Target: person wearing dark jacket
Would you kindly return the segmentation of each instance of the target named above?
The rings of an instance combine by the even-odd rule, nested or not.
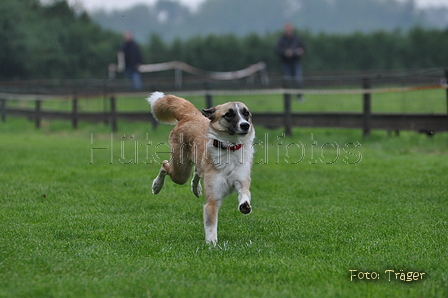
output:
[[[119,50],[124,53],[125,70],[125,74],[126,78],[132,80],[133,85],[133,89],[138,90],[142,89],[142,85],[141,76],[138,68],[142,63],[142,56],[138,45],[133,39],[133,34],[129,31],[124,32],[124,40]]]
[[[294,28],[291,23],[286,23],[284,27],[284,31],[282,35],[279,39],[276,45],[276,52],[279,56],[281,60],[281,66],[284,77],[287,81],[295,80],[297,88],[302,88],[302,75],[301,58],[305,52],[305,48],[302,39],[298,35],[294,33]],[[303,99],[300,93],[298,96],[299,100]]]

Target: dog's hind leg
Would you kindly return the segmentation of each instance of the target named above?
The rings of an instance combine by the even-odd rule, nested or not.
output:
[[[238,200],[239,204],[238,205],[238,209],[241,213],[246,214],[247,214],[251,213],[252,209],[252,208],[250,204],[251,198],[251,194],[249,190],[250,184],[251,183],[246,181],[240,182],[241,181],[236,181],[234,185],[236,192],[237,190],[238,196]]]
[[[198,174],[196,167],[194,173],[192,180],[191,181],[191,189],[194,194],[199,198],[202,194],[202,187],[200,183],[200,179],[199,172]]]
[[[171,180],[177,184],[183,185],[187,182],[191,174],[192,165],[189,163],[179,163],[176,158],[173,158],[171,164],[167,160],[163,161],[162,166],[157,177],[153,180],[152,189],[153,194],[158,194],[162,189],[167,175],[170,176]]]
[[[153,181],[152,186],[152,193],[154,194],[158,194],[161,190],[163,187],[165,180],[166,175],[168,174],[169,164],[167,160],[163,161],[163,162],[158,175]]]

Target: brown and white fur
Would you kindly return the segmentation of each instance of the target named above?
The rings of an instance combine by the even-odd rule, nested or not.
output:
[[[194,165],[194,173],[191,182],[191,190],[199,198],[203,192],[200,181],[202,178],[206,200],[203,212],[206,243],[217,244],[217,234],[218,212],[224,198],[235,191],[238,193],[238,210],[244,214],[249,214],[252,209],[251,204],[251,195],[249,190],[251,182],[250,176],[253,157],[253,141],[255,133],[251,120],[252,115],[245,104],[238,102],[230,102],[207,109],[202,109],[203,114],[195,108],[193,104],[182,98],[171,95],[165,95],[160,92],[155,92],[147,99],[150,104],[153,115],[160,123],[175,124],[169,138],[171,149],[171,161],[163,161],[159,174],[154,180],[152,186],[152,191],[155,195],[160,192],[164,184],[166,175],[169,175],[172,181],[178,184],[184,184],[189,180]]]

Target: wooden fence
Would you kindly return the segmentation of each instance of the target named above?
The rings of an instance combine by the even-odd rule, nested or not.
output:
[[[265,94],[283,94],[283,112],[258,112],[253,114],[253,124],[271,128],[283,127],[286,134],[291,135],[293,127],[317,127],[362,129],[363,135],[368,136],[373,129],[379,129],[397,133],[401,130],[411,130],[425,133],[429,135],[439,132],[448,131],[448,90],[446,82],[439,85],[395,88],[371,89],[371,83],[369,79],[364,79],[362,89],[334,90],[290,89],[292,88],[229,90],[173,91],[181,96],[196,95],[204,96],[205,106],[210,108],[213,104],[213,96],[218,95]],[[79,112],[78,105],[81,99],[76,95],[68,95],[66,99],[72,102],[71,111],[51,111],[42,109],[42,102],[56,98],[60,99],[61,95],[40,95],[0,93],[0,105],[1,121],[5,122],[9,116],[26,117],[34,122],[36,128],[40,128],[42,119],[61,119],[71,121],[72,127],[76,130],[80,121],[99,122],[107,123],[115,133],[118,129],[118,120],[151,122],[155,129],[157,123],[149,111],[145,112],[129,112],[117,111],[116,99],[129,96],[145,98],[149,92],[139,94],[112,93],[99,95],[106,98],[108,103],[108,109],[103,112]],[[417,90],[423,88],[435,88],[446,89],[447,112],[441,113],[372,113],[372,93],[408,91],[413,89]],[[321,93],[324,92],[333,92],[358,94],[363,107],[362,112],[293,112],[291,107],[292,95],[297,93],[310,94]],[[34,108],[21,108],[8,106],[9,101],[24,99],[34,101]]]

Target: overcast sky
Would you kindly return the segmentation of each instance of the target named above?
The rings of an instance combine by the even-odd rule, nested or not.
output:
[[[83,7],[90,11],[92,10],[101,9],[111,10],[119,8],[127,8],[139,3],[148,4],[152,4],[156,2],[156,0],[69,0],[70,3],[81,3]],[[448,0],[415,0],[419,7],[436,6],[444,5],[448,6]],[[203,0],[180,0],[180,2],[188,5],[195,9]]]
[[[71,3],[81,3],[83,7],[90,11],[93,10],[100,9],[111,10],[119,8],[119,9],[123,8],[127,8],[133,6],[137,4],[154,4],[158,0],[67,0]],[[189,6],[195,9],[200,3],[205,0],[179,0],[180,2]]]

